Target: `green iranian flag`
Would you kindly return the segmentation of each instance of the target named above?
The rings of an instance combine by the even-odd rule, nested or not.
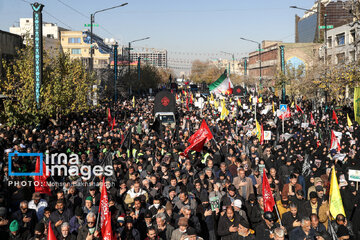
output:
[[[232,92],[233,85],[230,80],[229,76],[228,78],[226,72],[224,72],[215,82],[209,85],[209,90],[211,93],[218,94],[231,94]]]

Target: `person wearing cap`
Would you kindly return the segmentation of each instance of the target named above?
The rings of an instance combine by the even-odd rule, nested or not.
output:
[[[241,200],[240,199],[236,199],[233,203],[234,211],[238,213],[242,218],[244,218],[245,221],[248,222],[248,218],[245,211],[242,209],[243,205]]]
[[[8,239],[11,240],[25,240],[30,235],[26,234],[26,236],[19,230],[21,230],[19,224],[17,220],[13,220],[10,224],[9,228],[9,232]]]
[[[39,221],[43,218],[44,210],[48,205],[47,201],[45,199],[41,199],[41,196],[39,192],[34,192],[32,196],[32,200],[29,202],[28,207],[30,209],[32,209],[36,211],[36,213],[38,221]]]
[[[180,217],[178,221],[178,228],[173,231],[171,236],[171,240],[181,240],[182,236],[185,235],[188,228],[188,219],[184,217]]]
[[[277,228],[281,226],[276,222],[276,218],[273,212],[264,212],[263,216],[263,220],[260,224],[256,226],[255,235],[256,233],[256,240],[268,240],[273,239],[274,231]],[[285,227],[280,227],[283,228]]]
[[[307,192],[308,192],[307,200],[308,199],[310,199],[310,193],[312,192],[316,192],[317,190],[316,191],[316,186],[324,187],[323,186],[323,180],[319,177],[315,177],[314,180],[314,185],[309,187]],[[324,194],[326,194],[326,190],[324,188]]]
[[[38,222],[35,210],[31,209],[28,208],[28,203],[25,199],[24,201],[20,202],[20,209],[13,213],[11,219],[13,220],[17,220],[17,223],[22,232],[24,231],[28,231],[31,233],[32,233],[36,223]]]
[[[301,226],[297,227],[290,232],[289,237],[290,240],[296,240],[313,239],[317,239],[315,238],[316,234],[315,232],[311,227],[310,217],[303,217],[301,220]]]
[[[89,196],[85,198],[85,206],[84,204],[83,211],[86,216],[89,212],[92,212],[97,213],[98,211],[98,207],[93,205],[93,198],[90,196]]]
[[[80,206],[77,206],[75,209],[75,216],[72,217],[69,222],[70,228],[70,233],[73,234],[77,235],[78,231],[78,229],[82,227],[82,226],[86,224],[85,220],[85,216],[84,212]]]

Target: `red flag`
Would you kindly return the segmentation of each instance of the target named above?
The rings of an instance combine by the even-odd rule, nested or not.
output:
[[[189,102],[187,97],[186,100],[187,111],[189,111]]]
[[[333,121],[334,119],[337,125],[338,123],[338,119],[334,110],[333,109],[332,117]]]
[[[341,149],[341,145],[340,147],[339,141],[335,134],[334,133],[332,129],[331,132],[331,148],[329,149],[336,149],[338,153]]]
[[[185,149],[183,154],[184,156],[188,156],[188,152],[191,150],[193,150],[199,152],[201,151],[204,145],[207,140],[207,138],[205,137],[200,137],[202,138],[197,138]]]
[[[46,166],[43,160],[42,165],[43,163],[43,167],[42,171],[43,175],[41,176],[34,176],[34,182],[35,192],[43,193],[48,195],[51,196],[51,192],[50,188],[47,183],[47,181],[46,181],[49,176],[47,172]],[[35,172],[38,173],[40,172],[40,157],[37,157],[36,164]]]
[[[51,225],[51,221],[49,221],[48,229],[48,233],[47,240],[57,240],[57,239],[52,229]]]
[[[310,113],[310,124],[315,125],[316,125],[316,124],[313,117],[312,113]]]
[[[205,143],[213,138],[213,136],[205,120],[203,118],[202,124],[201,124],[199,129],[188,139],[188,141],[190,144],[190,146],[185,149],[184,154],[186,156],[187,156],[189,151],[192,150],[199,152],[201,151]]]
[[[290,118],[291,116],[290,108],[288,107],[287,106],[287,111],[278,117],[281,119]]]
[[[191,94],[190,100],[190,104],[193,104],[193,95]]]
[[[294,105],[296,105],[296,109],[297,111],[302,113],[303,114],[304,114],[303,110],[296,104]]]
[[[261,129],[260,144],[263,145],[264,143],[264,133],[263,124],[261,124]]]
[[[108,123],[109,127],[111,127],[112,119],[111,115],[110,108],[108,108]]]
[[[115,115],[112,121],[112,127],[111,125],[112,129],[111,129],[112,131],[115,125]]]
[[[264,212],[270,211],[271,213],[273,210],[274,205],[275,207],[275,202],[271,191],[267,176],[266,177],[265,169],[263,169],[262,193],[263,197]]]
[[[111,214],[109,210],[108,197],[106,188],[105,183],[105,178],[103,178],[103,183],[102,187],[100,203],[99,212],[101,213],[100,216],[100,225],[102,237],[103,240],[112,240],[113,234],[112,235],[111,220]]]

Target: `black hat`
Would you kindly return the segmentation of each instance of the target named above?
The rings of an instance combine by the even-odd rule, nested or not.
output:
[[[310,192],[309,197],[310,195],[310,199],[317,198],[318,197],[316,192],[312,191],[314,192]]]
[[[315,188],[317,192],[324,191],[323,187],[321,186],[316,186]]]
[[[272,212],[268,212],[270,211],[266,212],[265,212],[263,216],[265,217],[263,218],[270,221],[274,221],[275,219],[274,213]]]

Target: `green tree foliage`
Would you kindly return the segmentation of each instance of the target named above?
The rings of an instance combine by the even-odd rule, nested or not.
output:
[[[8,97],[4,102],[5,111],[4,114],[8,124],[19,124],[30,125],[39,123],[43,119],[50,118],[54,118],[58,119],[59,116],[68,114],[72,112],[82,112],[90,110],[89,97],[92,93],[93,77],[90,76],[82,64],[80,60],[71,60],[69,55],[59,52],[53,55],[49,55],[46,51],[44,54],[43,80],[41,84],[41,109],[36,109],[34,87],[33,54],[33,48],[29,46],[19,51],[18,56],[13,62],[3,62],[3,68],[5,71],[5,76],[0,79],[0,92]]]

